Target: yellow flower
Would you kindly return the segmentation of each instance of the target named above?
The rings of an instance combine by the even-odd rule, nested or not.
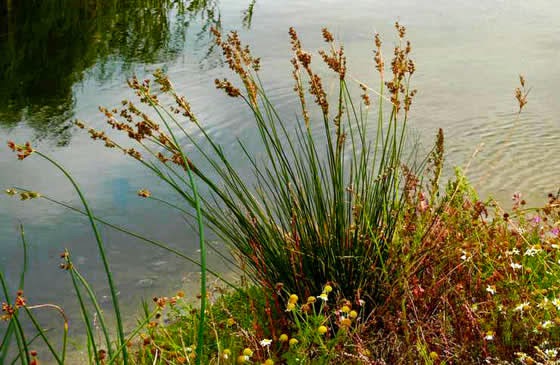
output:
[[[487,330],[485,337],[483,338],[487,341],[492,341],[494,340],[495,332],[490,330],[488,332]]]
[[[327,286],[326,284],[323,291],[328,294],[329,293],[333,291],[331,290],[333,290],[331,286],[327,284]]]
[[[321,335],[325,334],[328,330],[326,326],[323,325],[318,327],[317,332]]]
[[[358,313],[354,310],[353,310],[351,311],[350,311],[348,315],[350,317],[348,318],[354,319],[358,317]]]
[[[295,338],[291,338],[289,341],[289,345],[292,346],[294,346],[298,344],[300,342]]]
[[[326,302],[327,300],[328,302],[328,294],[324,292],[324,293],[321,294],[317,297],[320,299]]]
[[[290,303],[287,304],[286,311],[288,311],[288,312],[293,310],[294,308],[295,310],[295,304],[290,302]]]
[[[348,313],[350,312],[350,308],[346,305],[344,305],[343,307],[342,305],[341,312],[344,313]]]
[[[271,359],[267,359],[264,363],[264,365],[273,365],[274,363],[275,362]]]
[[[293,294],[291,295],[290,295],[289,299],[289,303],[293,303],[293,304],[297,303],[298,299],[299,299],[297,295]]]
[[[347,318],[342,318],[340,321],[340,326],[343,327],[350,327],[351,325],[351,319]]]
[[[279,337],[279,341],[281,342],[285,342],[288,341],[288,335],[286,334],[281,334]]]
[[[316,297],[312,296],[309,296],[307,300],[307,303],[310,304],[315,303],[316,301]]]
[[[226,324],[227,322],[227,326],[232,326],[236,323],[235,322],[234,318],[230,317],[229,319],[228,317]]]
[[[231,354],[231,350],[229,349],[224,349],[222,353],[222,358],[224,359],[228,359]]]
[[[247,358],[246,356],[240,355],[239,357],[238,355],[237,362],[238,364],[242,364],[246,362]]]
[[[249,356],[249,357],[253,355],[253,351],[249,348],[245,348],[243,351],[243,355],[248,356]]]

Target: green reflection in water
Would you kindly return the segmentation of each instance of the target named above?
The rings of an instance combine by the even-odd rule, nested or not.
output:
[[[107,80],[117,73],[130,74],[134,63],[146,64],[170,61],[183,50],[186,37],[186,28],[195,23],[199,24],[195,36],[200,39],[213,26],[220,26],[220,14],[217,0],[129,0],[125,1],[113,0],[0,0],[0,125],[6,128],[13,127],[22,121],[35,130],[37,138],[55,137],[59,144],[65,144],[70,138],[67,121],[72,118],[75,101],[72,90],[73,85],[84,78],[85,71],[95,66],[91,77],[99,81]],[[248,17],[245,22],[249,25],[252,12],[252,5]]]

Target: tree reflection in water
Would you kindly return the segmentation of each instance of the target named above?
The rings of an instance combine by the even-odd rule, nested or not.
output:
[[[220,26],[220,13],[218,0],[38,0],[15,1],[11,0],[0,0],[0,124],[8,129],[23,121],[36,131],[37,138],[55,137],[59,144],[67,143],[69,138],[68,121],[72,118],[75,101],[72,90],[73,85],[83,79],[86,71],[95,68],[91,76],[100,81],[106,80],[118,73],[131,74],[133,64],[161,63],[174,59],[184,48],[188,28],[192,27],[198,48],[208,48],[210,44],[209,29],[213,26]],[[250,26],[254,0],[244,14],[243,25]],[[211,48],[205,56],[213,54]],[[205,47],[199,42],[206,42]]]

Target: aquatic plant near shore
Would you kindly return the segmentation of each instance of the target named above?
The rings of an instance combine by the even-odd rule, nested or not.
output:
[[[415,93],[408,85],[416,67],[410,58],[411,45],[405,38],[405,28],[397,23],[398,40],[391,65],[391,76],[387,81],[379,36],[375,36],[376,52],[375,61],[381,81],[375,121],[375,138],[370,140],[368,112],[372,101],[364,90],[363,106],[353,102],[347,82],[347,69],[344,48],[336,43],[328,30],[323,29],[323,37],[329,49],[318,52],[326,65],[338,78],[338,88],[333,105],[323,86],[321,76],[312,68],[312,55],[305,51],[295,30],[289,32],[294,55],[292,59],[295,94],[301,106],[301,122],[293,123],[281,116],[268,98],[259,78],[260,62],[240,40],[235,31],[224,37],[215,29],[216,44],[221,47],[226,63],[242,82],[242,90],[227,79],[215,80],[216,87],[232,97],[241,99],[251,111],[266,162],[258,161],[240,141],[244,156],[252,167],[252,176],[248,179],[233,169],[231,160],[194,114],[187,100],[176,91],[167,76],[156,71],[153,81],[133,79],[128,83],[142,102],[153,108],[160,121],[155,120],[130,100],[123,101],[121,110],[101,109],[111,127],[124,132],[145,151],[121,146],[105,132],[88,129],[92,138],[104,141],[107,147],[117,148],[139,161],[168,183],[191,206],[195,201],[191,191],[178,176],[177,167],[193,171],[200,184],[210,191],[210,196],[202,197],[202,212],[209,225],[232,249],[233,254],[240,258],[245,273],[255,282],[272,290],[278,282],[293,292],[304,297],[321,289],[317,285],[337,277],[336,286],[348,297],[358,292],[377,301],[383,297],[380,284],[388,280],[385,263],[403,204],[401,168],[409,110]],[[197,139],[186,130],[182,117],[195,125],[203,139]],[[169,128],[163,130],[159,124],[172,125],[183,134],[182,140],[173,137]],[[200,161],[192,160],[185,143],[200,156]],[[165,97],[169,97],[175,104],[169,107]],[[319,110],[311,108],[310,97]],[[86,127],[82,121],[77,126]]]
[[[494,200],[481,201],[460,169],[444,191],[439,189],[444,153],[444,133],[440,129],[424,175],[402,164],[406,123],[414,92],[407,87],[415,66],[408,58],[412,47],[404,40],[405,29],[397,24],[399,39],[391,66],[393,77],[380,86],[375,141],[368,140],[366,111],[372,104],[366,85],[360,84],[362,105],[353,104],[346,81],[348,72],[344,52],[326,29],[322,35],[331,49],[318,53],[338,79],[338,94],[333,105],[295,31],[290,29],[296,96],[303,110],[297,125],[284,121],[266,96],[258,74],[260,63],[241,43],[237,34],[214,34],[228,65],[241,78],[242,90],[227,79],[216,80],[216,86],[230,96],[242,99],[253,114],[267,162],[258,161],[242,143],[243,151],[255,174],[251,181],[232,167],[231,160],[196,118],[186,99],[179,95],[165,75],[157,71],[153,81],[133,79],[129,82],[142,102],[153,108],[159,123],[129,100],[120,111],[101,108],[110,126],[125,133],[144,150],[122,146],[106,133],[88,128],[91,137],[136,159],[168,184],[181,199],[166,201],[142,188],[139,197],[157,200],[187,214],[197,205],[196,180],[212,194],[202,196],[196,216],[200,225],[203,217],[230,246],[252,281],[231,292],[216,290],[218,297],[205,294],[206,284],[202,281],[202,304],[211,301],[205,311],[180,302],[184,295],[154,298],[154,311],[144,304],[145,318],[126,340],[111,348],[109,336],[105,336],[110,355],[97,346],[89,329],[90,362],[119,362],[121,351],[133,348],[130,362],[183,364],[195,362],[244,363],[343,363],[396,364],[491,363],[554,364],[560,360],[560,288],[559,195],[549,195],[549,203],[539,211],[528,210],[520,194],[515,194],[512,212],[505,214]],[[27,299],[19,292],[13,305],[4,289],[7,302],[3,307],[16,338],[21,362],[29,365],[38,358],[25,347],[28,342],[17,327],[18,311],[27,308]],[[83,290],[95,307],[95,295],[74,267],[68,252],[62,253],[63,268],[71,274],[80,303]],[[383,83],[385,75],[380,38],[376,36],[375,64]],[[37,152],[30,145],[8,144],[22,160]],[[528,100],[523,77],[515,94],[521,113]],[[202,135],[201,141],[188,132],[179,115],[190,120]],[[19,189],[22,200],[46,197],[34,192]],[[388,89],[390,112],[384,120],[384,94]],[[90,220],[108,225],[85,208]],[[14,188],[6,190],[9,195],[19,194]],[[166,95],[175,102],[169,107]],[[149,241],[176,253],[156,241]]]

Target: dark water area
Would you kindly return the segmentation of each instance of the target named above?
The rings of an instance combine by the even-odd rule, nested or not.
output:
[[[112,1],[49,0],[45,1],[4,1],[0,18],[0,100],[0,123],[6,127],[13,127],[22,121],[35,130],[37,138],[52,137],[58,144],[67,144],[70,137],[67,121],[74,116],[75,101],[74,86],[86,79],[103,83],[122,75],[131,75],[135,64],[148,64],[166,62],[174,59],[183,51],[189,25],[195,22],[199,32],[203,32],[213,25],[219,25],[219,11],[216,3],[209,1],[186,2],[169,0],[155,1]]]
[[[295,116],[297,101],[292,89],[288,27],[296,27],[306,49],[313,51],[324,47],[319,30],[326,25],[345,45],[350,77],[377,88],[372,52],[374,32],[381,33],[388,55],[395,41],[393,25],[396,19],[407,26],[417,70],[412,83],[419,91],[409,123],[414,136],[424,148],[430,147],[438,127],[446,131],[446,159],[448,176],[454,166],[468,166],[467,175],[484,197],[493,195],[507,207],[513,192],[521,191],[529,202],[542,203],[547,193],[560,188],[559,158],[560,112],[557,89],[560,84],[560,9],[553,0],[520,1],[478,0],[467,2],[396,0],[357,0],[349,3],[331,0],[304,1],[242,0],[227,1],[179,0],[0,0],[0,141],[27,141],[57,159],[76,177],[98,216],[164,242],[192,257],[197,257],[197,233],[179,214],[158,203],[137,198],[137,189],[148,188],[155,194],[174,199],[164,186],[131,160],[90,140],[86,134],[70,126],[77,117],[95,128],[106,128],[98,106],[119,107],[120,101],[134,96],[125,83],[134,74],[143,79],[159,68],[166,70],[178,90],[186,95],[195,112],[231,156],[241,156],[236,138],[244,139],[258,154],[258,145],[253,145],[254,130],[246,110],[214,89],[213,80],[229,75],[212,43],[210,27],[239,31],[242,38],[262,60],[262,78],[270,97],[283,115]],[[94,241],[86,218],[43,200],[21,201],[14,197],[0,196],[0,268],[5,269],[9,281],[16,284],[22,262],[18,225],[24,224],[31,254],[27,296],[35,303],[56,302],[76,314],[76,305],[67,275],[58,268],[60,251],[69,248],[81,270],[103,297],[109,294]],[[130,309],[129,321],[133,323],[140,298],[170,294],[181,288],[194,297],[197,293],[198,267],[105,227],[102,231],[124,306]],[[0,148],[0,189],[16,186],[33,189],[77,207],[80,203],[68,182],[55,169],[34,157],[18,162],[7,147]],[[525,75],[531,91],[526,109],[520,117],[516,117],[517,105],[513,95],[520,73]],[[228,273],[228,269],[218,257],[211,258],[213,266]],[[336,86],[336,76],[323,78],[327,89]],[[247,168],[246,160],[233,158],[237,168]]]

